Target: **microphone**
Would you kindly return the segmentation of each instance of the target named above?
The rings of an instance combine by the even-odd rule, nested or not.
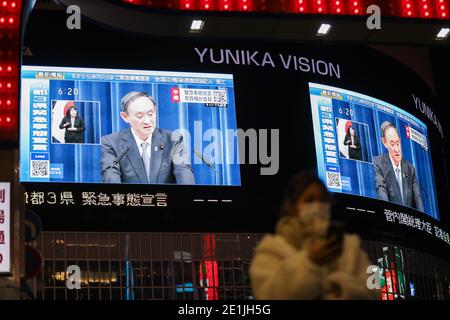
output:
[[[112,167],[118,164],[122,158],[126,155],[129,150],[129,148],[127,145],[119,154],[116,158],[112,163],[110,167],[109,168],[108,182],[109,180],[110,182],[111,178]]]

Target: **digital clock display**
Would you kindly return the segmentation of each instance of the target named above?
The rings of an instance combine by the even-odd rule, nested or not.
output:
[[[58,91],[58,95],[60,95],[77,96],[79,93],[79,89],[77,88],[59,88]]]

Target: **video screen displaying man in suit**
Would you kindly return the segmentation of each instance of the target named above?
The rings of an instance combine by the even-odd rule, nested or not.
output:
[[[328,189],[332,192],[383,200],[403,205],[406,213],[408,208],[416,209],[438,220],[440,216],[433,168],[432,155],[427,125],[411,113],[392,104],[364,94],[344,89],[316,83],[309,83],[312,116],[316,149],[318,176],[325,182]]]
[[[401,138],[396,128],[390,121],[384,121],[381,126],[381,132],[382,142],[388,151],[388,153],[374,158],[375,180],[378,198],[384,200],[393,202],[417,209],[423,212],[424,208],[420,192],[420,187],[416,175],[415,169],[413,165],[402,157]]]
[[[191,165],[186,161],[179,161],[186,158],[186,151],[182,135],[174,141],[170,138],[173,132],[156,127],[156,101],[144,92],[134,91],[125,95],[121,101],[121,118],[130,125],[130,128],[104,136],[101,141],[102,150],[101,165],[103,182],[111,183],[162,184],[170,183],[194,185],[195,180]]]

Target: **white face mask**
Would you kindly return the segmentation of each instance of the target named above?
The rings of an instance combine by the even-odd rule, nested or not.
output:
[[[315,202],[300,204],[299,208],[298,217],[300,222],[303,226],[305,232],[311,236],[320,237],[324,237],[328,230],[330,219],[331,203],[317,201]]]

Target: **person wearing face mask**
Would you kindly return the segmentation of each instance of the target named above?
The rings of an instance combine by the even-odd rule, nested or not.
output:
[[[288,187],[280,218],[277,224],[275,235],[268,235],[264,237],[257,247],[250,268],[250,277],[253,293],[256,299],[282,300],[295,299],[373,299],[377,293],[369,290],[367,286],[367,280],[369,276],[366,272],[370,263],[366,253],[360,248],[360,238],[356,235],[345,234],[340,236],[329,231],[330,225],[330,214],[332,199],[325,186],[320,179],[310,173],[301,173],[294,177]]]

